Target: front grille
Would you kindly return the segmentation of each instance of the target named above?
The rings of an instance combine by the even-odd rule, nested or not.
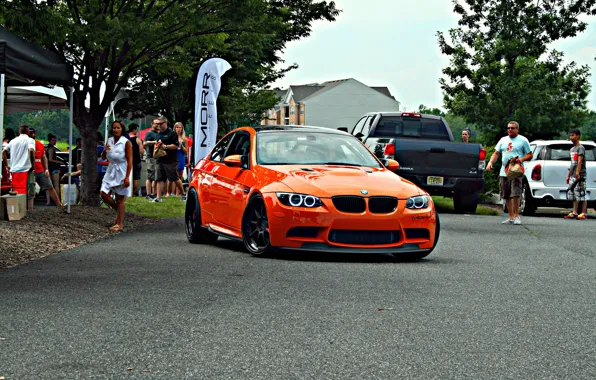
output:
[[[421,228],[406,228],[405,230],[405,234],[407,239],[428,239],[430,238],[430,234],[429,230]]]
[[[311,238],[316,238],[319,232],[320,228],[318,227],[293,227],[288,231],[286,236],[288,237]]]
[[[360,213],[365,212],[366,206],[364,198],[357,196],[336,196],[331,198],[336,209],[342,212],[349,213]]]
[[[361,245],[369,245],[392,244],[400,241],[400,231],[380,231],[358,230],[331,230],[329,234],[329,241],[342,244]]]
[[[380,197],[369,197],[369,209],[371,213],[380,214],[385,214],[390,213],[396,210],[398,205],[398,199],[394,197],[384,197],[378,196]]]

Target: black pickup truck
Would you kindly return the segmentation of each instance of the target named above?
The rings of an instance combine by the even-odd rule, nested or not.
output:
[[[475,212],[479,199],[479,194],[484,185],[483,173],[485,168],[486,152],[480,144],[454,142],[453,135],[444,117],[408,112],[372,112],[363,116],[349,132],[362,141],[380,159],[395,159],[400,165],[398,175],[414,183],[432,195],[453,197],[455,212]]]

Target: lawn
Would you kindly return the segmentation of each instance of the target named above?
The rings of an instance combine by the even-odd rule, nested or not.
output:
[[[133,197],[126,200],[126,211],[142,216],[150,218],[180,218],[184,217],[186,202],[181,202],[180,197],[164,198],[162,203],[155,203],[148,200],[144,197]]]
[[[450,198],[436,196],[432,197],[438,212],[454,213],[453,200]],[[499,212],[493,209],[479,205],[476,211],[476,215],[488,215],[495,216],[499,215]]]

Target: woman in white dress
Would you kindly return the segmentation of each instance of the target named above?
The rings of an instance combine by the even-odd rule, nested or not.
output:
[[[121,121],[117,120],[112,123],[111,128],[113,137],[109,138],[106,146],[101,156],[103,160],[109,160],[109,165],[104,177],[101,188],[101,196],[104,202],[118,212],[115,222],[115,224],[109,229],[113,231],[122,231],[125,212],[125,197],[129,194],[130,180],[130,175],[133,165],[132,146],[129,140],[124,136],[125,130],[125,124]],[[112,199],[110,192],[115,194],[116,200]]]

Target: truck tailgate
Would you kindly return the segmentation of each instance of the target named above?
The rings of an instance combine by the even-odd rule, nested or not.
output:
[[[395,159],[400,163],[400,169],[405,175],[408,171],[419,175],[461,177],[479,177],[478,167],[480,154],[480,146],[477,144],[470,144],[436,140],[414,139],[400,138],[392,140],[395,142]]]

